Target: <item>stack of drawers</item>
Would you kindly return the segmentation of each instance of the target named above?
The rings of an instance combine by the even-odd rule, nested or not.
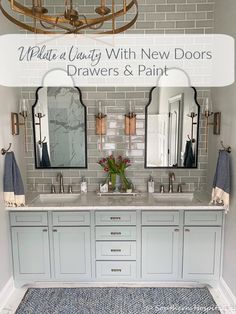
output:
[[[95,231],[96,241],[96,276],[98,280],[121,280],[128,281],[136,278],[136,211],[122,211],[118,212],[112,211],[100,211],[95,213],[95,221],[96,227]]]

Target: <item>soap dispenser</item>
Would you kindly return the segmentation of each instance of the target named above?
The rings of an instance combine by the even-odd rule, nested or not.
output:
[[[86,177],[82,177],[81,188],[81,193],[87,193],[87,182],[85,178]]]
[[[154,193],[154,186],[155,186],[153,177],[150,175],[148,182],[148,193]]]

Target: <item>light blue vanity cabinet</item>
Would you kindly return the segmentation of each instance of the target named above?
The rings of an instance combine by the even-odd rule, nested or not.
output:
[[[179,222],[179,212],[173,211],[147,211],[142,213],[142,278],[148,280],[176,280],[179,276],[179,267],[180,263],[179,254],[181,247],[181,242]]]
[[[222,232],[222,222],[223,216],[221,211],[191,211],[185,212],[184,231],[184,243],[183,266],[183,279],[188,280],[215,280],[219,279],[220,271],[221,254]]]
[[[64,210],[34,211],[10,211],[10,218],[14,274],[16,284],[25,284],[39,281],[82,282],[91,282],[95,281],[106,282],[125,282],[138,281],[142,282],[161,281],[186,281],[215,284],[220,276],[223,224],[223,210],[164,210],[100,210],[79,210],[69,211]]]
[[[82,280],[90,279],[91,273],[91,262],[90,258],[91,254],[90,249],[90,227],[53,227],[53,240],[54,252],[55,274],[55,278],[59,280],[71,281]]]
[[[11,226],[12,244],[13,264],[14,270],[14,276],[17,281],[24,281],[24,282],[48,280],[51,276],[50,265],[49,242],[49,230],[47,224],[47,213],[39,212],[34,213],[20,212],[11,212],[10,215]]]

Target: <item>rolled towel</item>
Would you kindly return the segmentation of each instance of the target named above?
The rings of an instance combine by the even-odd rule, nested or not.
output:
[[[231,173],[230,160],[230,156],[228,152],[223,150],[220,150],[215,174],[213,182],[213,186],[211,204],[218,204],[223,205],[227,212],[229,209],[229,202],[231,186]]]
[[[23,183],[21,175],[13,152],[8,152],[5,157],[4,176],[3,189],[4,187],[4,197],[5,205],[8,207],[12,207],[25,206],[25,196]]]

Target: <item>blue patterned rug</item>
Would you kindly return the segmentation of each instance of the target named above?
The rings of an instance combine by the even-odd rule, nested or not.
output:
[[[220,313],[208,289],[206,288],[29,288],[26,293],[15,314],[107,314],[188,314],[218,314]]]

